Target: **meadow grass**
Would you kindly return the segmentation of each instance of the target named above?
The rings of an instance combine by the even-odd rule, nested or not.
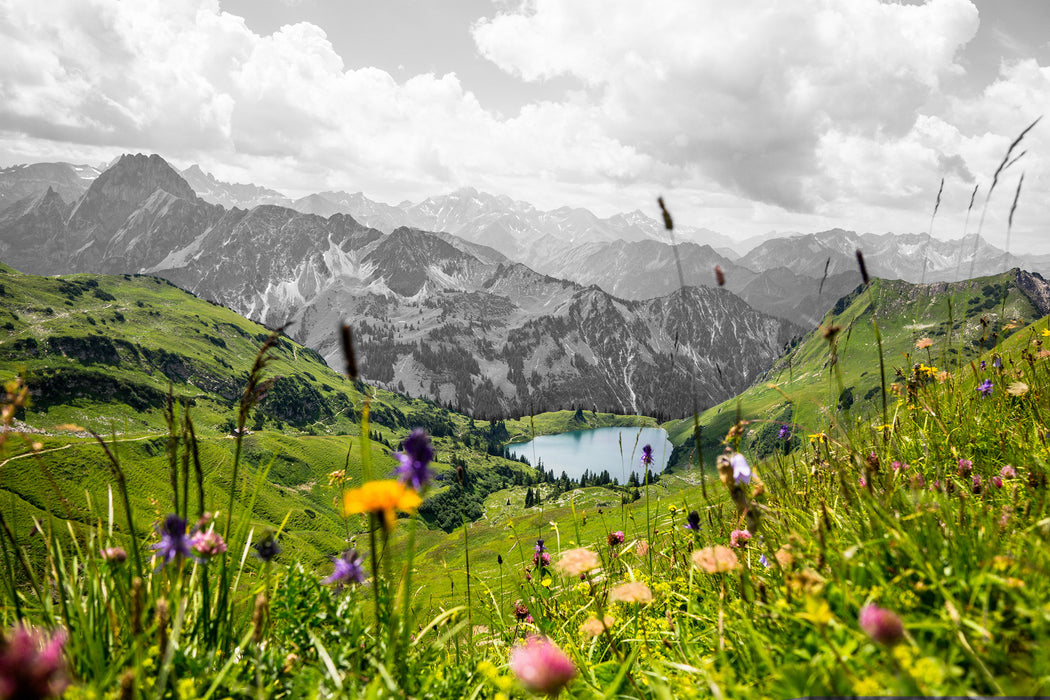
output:
[[[265,467],[246,480],[245,508],[235,514],[227,551],[209,562],[178,556],[161,568],[150,558],[161,537],[154,531],[141,531],[140,566],[104,555],[112,545],[128,546],[120,502],[74,504],[91,515],[68,525],[60,497],[4,514],[4,624],[67,630],[68,697],[519,697],[549,681],[569,696],[715,697],[904,694],[1045,694],[1050,688],[1050,625],[1046,423],[1050,326],[1042,319],[948,376],[917,369],[894,387],[892,423],[846,424],[757,464],[746,483],[724,460],[719,475],[685,471],[649,488],[652,495],[625,506],[603,489],[580,489],[538,509],[502,506],[514,490],[490,494],[484,519],[450,535],[417,527],[412,560],[405,542],[416,518],[402,518],[368,544],[366,516],[332,519],[333,540],[350,533],[360,551],[376,555],[367,584],[324,585],[331,568],[253,556],[260,537],[248,517],[268,472]],[[531,678],[511,653],[534,634],[550,640],[572,660],[573,678]],[[560,573],[559,564],[582,546],[598,556],[597,568]],[[157,493],[166,487],[168,456],[161,450],[148,470],[158,474]],[[34,522],[31,535],[13,535],[12,520]],[[532,559],[539,538],[552,561]],[[402,587],[410,568],[418,573],[409,596]],[[730,452],[742,427],[725,436]],[[474,587],[468,616],[466,577]],[[177,465],[191,442],[179,441]],[[144,469],[124,456],[122,469]],[[693,510],[699,529],[684,528]],[[468,528],[470,567],[462,549]],[[222,566],[228,567],[226,588],[220,592]],[[869,605],[884,618],[861,615]]]

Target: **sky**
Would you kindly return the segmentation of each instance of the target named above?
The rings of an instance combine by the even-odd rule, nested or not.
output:
[[[733,0],[384,0],[0,0],[0,165],[49,161],[101,164],[125,152],[156,152],[182,169],[196,162],[222,180],[266,185],[293,197],[324,190],[359,191],[380,202],[416,201],[466,186],[527,201],[542,209],[583,206],[602,216],[638,209],[658,219],[656,196],[663,196],[678,223],[715,230],[736,239],[778,231],[811,232],[835,227],[873,233],[928,231],[946,239],[977,231],[1010,250],[1050,251],[1050,116],[1027,133],[1012,155],[1024,155],[1000,173],[989,199],[993,176],[1016,136],[1050,108],[1050,3],[1043,0]],[[1020,182],[1021,188],[1009,235],[1008,219]]]

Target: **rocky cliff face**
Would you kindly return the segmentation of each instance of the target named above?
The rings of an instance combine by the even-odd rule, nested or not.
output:
[[[437,235],[406,227],[384,234],[342,213],[325,218],[274,205],[228,210],[200,199],[180,175],[157,156],[124,156],[70,206],[53,191],[0,217],[1,250],[14,267],[41,274],[76,272],[151,272],[270,326],[288,324],[290,335],[321,351],[333,366],[340,366],[337,329],[344,320],[354,328],[364,377],[394,389],[425,395],[486,416],[577,405],[606,410],[681,415],[734,395],[770,364],[797,328],[754,310],[727,290],[688,289],[647,301],[624,301],[602,290],[539,274],[487,247],[446,234]]]

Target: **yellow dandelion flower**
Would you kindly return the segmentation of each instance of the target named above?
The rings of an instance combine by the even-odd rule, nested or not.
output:
[[[392,529],[396,521],[396,511],[413,512],[423,501],[415,491],[396,480],[379,480],[367,482],[359,488],[346,490],[343,495],[343,515],[371,513],[381,516],[381,521],[387,530]]]
[[[1045,337],[1050,337],[1050,329],[1044,329],[1041,331],[1041,335]]]
[[[827,442],[827,436],[822,432],[814,434],[810,434],[808,437],[810,442]]]

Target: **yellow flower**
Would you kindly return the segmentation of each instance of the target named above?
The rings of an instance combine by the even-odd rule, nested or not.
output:
[[[343,495],[343,514],[371,513],[381,516],[383,526],[388,530],[392,529],[396,521],[396,510],[412,512],[419,506],[422,500],[418,494],[397,480],[379,480],[367,482],[359,488],[346,490]]]
[[[1043,329],[1041,333],[1042,336],[1046,337],[1050,337],[1050,329]]]
[[[809,437],[810,442],[823,442],[827,440],[827,436],[822,432],[814,434],[810,434]]]

